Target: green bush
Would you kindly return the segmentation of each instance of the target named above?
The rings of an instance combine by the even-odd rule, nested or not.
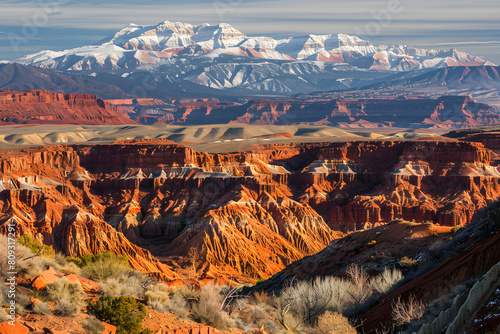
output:
[[[39,253],[44,256],[50,257],[54,257],[55,255],[55,251],[53,247],[51,246],[44,245],[37,240],[33,239],[30,235],[22,235],[18,240],[20,244],[30,249],[32,253],[39,254]]]
[[[451,231],[453,234],[457,233],[460,228],[460,226],[456,226],[452,228]]]
[[[102,252],[95,255],[91,254],[86,254],[81,257],[68,257],[67,261],[74,263],[82,269],[83,275],[90,279],[97,281],[102,282],[110,278],[128,274],[133,271],[126,256],[122,255],[116,255],[108,251]]]
[[[147,313],[145,306],[132,297],[113,297],[105,295],[101,295],[99,300],[89,305],[90,309],[99,320],[109,323],[117,327],[117,334],[144,334],[151,333],[151,331],[142,327],[142,323]]]

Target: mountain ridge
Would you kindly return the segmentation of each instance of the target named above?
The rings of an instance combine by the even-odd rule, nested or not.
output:
[[[101,76],[113,75],[117,80],[128,79],[147,83],[155,87],[173,86],[186,90],[194,84],[201,86],[196,91],[208,88],[239,96],[273,95],[278,96],[324,91],[349,89],[370,83],[370,80],[386,77],[399,73],[412,73],[418,70],[441,68],[453,66],[491,66],[492,62],[455,50],[426,50],[405,45],[375,46],[371,42],[352,35],[342,34],[312,34],[278,39],[264,36],[249,36],[227,23],[214,25],[204,24],[196,26],[186,23],[166,21],[156,25],[141,25],[131,24],[95,44],[62,51],[42,51],[16,59],[13,63],[80,75],[87,75],[98,81]]]
[[[255,58],[278,60],[301,60],[325,62],[350,62],[354,59],[368,57],[356,62],[357,67],[386,70],[391,69],[403,71],[419,68],[465,65],[493,65],[489,62],[453,49],[448,51],[420,49],[404,45],[384,46],[375,46],[370,42],[353,35],[341,34],[309,34],[281,39],[263,36],[249,37],[229,24],[221,23],[216,25],[204,24],[196,26],[186,23],[165,21],[155,25],[142,25],[130,24],[113,35],[106,37],[97,44],[57,52],[48,50],[25,56],[14,61],[27,65],[70,70],[94,70],[97,65],[110,69],[131,68],[129,67],[161,63],[162,59],[186,55],[206,55],[210,57],[218,57],[216,50],[223,49],[226,54]],[[84,57],[75,62],[77,57]],[[64,58],[59,62],[54,60]]]

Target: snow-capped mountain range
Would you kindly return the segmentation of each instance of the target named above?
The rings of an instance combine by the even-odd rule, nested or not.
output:
[[[154,74],[154,79],[163,82],[185,81],[217,89],[241,89],[245,91],[269,91],[286,94],[347,86],[358,80],[344,73],[361,71],[378,72],[401,72],[422,69],[464,65],[469,66],[494,65],[485,60],[456,50],[426,50],[403,45],[391,46],[375,46],[370,42],[354,36],[344,34],[312,35],[282,39],[267,37],[249,37],[225,22],[214,26],[207,24],[195,26],[191,24],[165,21],[157,25],[143,26],[131,24],[97,44],[63,51],[44,51],[17,59],[17,63],[53,70],[88,73],[96,76],[104,72],[136,79],[144,72]]]

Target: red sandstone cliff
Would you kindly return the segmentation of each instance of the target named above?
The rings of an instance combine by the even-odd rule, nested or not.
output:
[[[97,253],[101,251],[110,251],[116,254],[123,254],[128,256],[131,264],[134,268],[165,280],[171,280],[177,278],[170,268],[153,257],[151,253],[135,245],[105,222],[102,218],[103,207],[99,204],[100,200],[87,189],[75,187],[72,182],[80,182],[71,178],[78,174],[78,180],[86,174],[79,164],[79,156],[73,148],[66,146],[52,146],[40,148],[32,148],[19,151],[2,151],[0,161],[1,189],[0,196],[1,210],[0,219],[3,223],[0,229],[4,234],[8,224],[14,222],[19,235],[30,234],[46,244],[51,245],[71,256],[79,256],[89,253]]]
[[[18,91],[0,90],[0,123],[7,124],[130,124],[135,122],[131,120],[115,106],[106,103],[102,100],[93,95],[83,94],[64,94],[38,90],[24,91]]]

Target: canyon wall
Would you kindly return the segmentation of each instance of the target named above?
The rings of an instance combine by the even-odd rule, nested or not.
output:
[[[40,90],[20,91],[0,90],[0,124],[80,124],[84,125],[95,124],[131,124],[135,123],[124,113],[116,106],[109,104],[93,95],[85,94],[63,94]]]
[[[1,220],[4,232],[8,223],[14,219],[21,233],[28,233],[70,255],[74,256],[106,250],[127,255],[135,268],[169,280],[188,275],[212,278],[223,276],[243,281],[270,276],[302,257],[318,253],[332,241],[350,232],[384,225],[398,218],[451,226],[467,224],[478,210],[500,196],[500,172],[490,165],[491,151],[476,143],[453,141],[369,141],[344,143],[278,144],[260,145],[247,152],[216,154],[201,152],[161,139],[120,142],[114,144],[54,146],[13,151],[2,151],[0,155]]]
[[[390,127],[413,128],[439,128],[448,129],[471,128],[482,125],[500,125],[500,112],[494,107],[483,103],[479,103],[467,96],[445,96],[438,98],[410,97],[394,95],[382,98],[344,98],[340,99],[318,98],[314,99],[294,98],[272,100],[256,99],[241,104],[228,102],[210,101],[187,102],[168,105],[158,103],[154,107],[154,113],[149,109],[145,109],[138,104],[134,106],[136,113],[134,118],[146,124],[161,123],[190,125],[238,123],[260,125],[289,125],[294,124],[329,125],[348,129],[363,128],[386,128]]]

